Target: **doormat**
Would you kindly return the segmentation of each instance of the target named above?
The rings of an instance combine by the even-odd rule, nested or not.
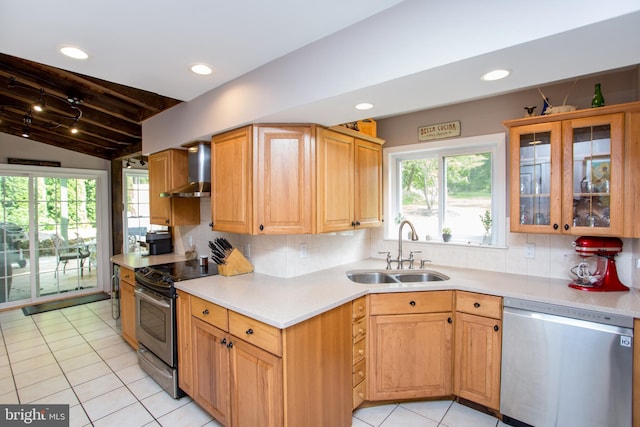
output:
[[[107,293],[96,293],[67,299],[54,301],[30,306],[23,307],[22,310],[25,316],[31,315],[74,306],[103,300],[111,298]]]

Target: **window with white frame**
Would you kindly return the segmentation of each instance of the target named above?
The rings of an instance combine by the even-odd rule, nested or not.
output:
[[[462,244],[473,244],[499,246],[505,246],[506,194],[506,164],[505,135],[501,133],[474,137],[461,138],[394,147],[385,149],[387,176],[385,237],[397,240],[398,225],[403,219],[410,220],[415,227],[420,241],[441,242],[447,237],[442,234],[451,234],[450,242]]]

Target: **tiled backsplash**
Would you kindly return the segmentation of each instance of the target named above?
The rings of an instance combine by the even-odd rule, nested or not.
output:
[[[208,241],[223,235],[251,260],[257,272],[279,277],[293,277],[371,257],[381,259],[381,269],[385,264],[379,251],[390,251],[393,258],[397,255],[397,240],[383,240],[383,228],[318,235],[300,235],[254,236],[211,232],[209,225],[211,218],[209,199],[201,199],[201,225],[176,227],[175,252],[183,254],[190,236],[199,254],[209,254]],[[507,248],[494,248],[471,245],[463,245],[444,243],[404,242],[405,256],[410,250],[421,251],[415,259],[427,259],[438,265],[487,270],[500,272],[567,279],[569,269],[579,262],[570,244],[575,240],[575,236],[560,236],[536,234],[507,233]],[[618,273],[622,282],[628,286],[640,287],[640,271],[634,267],[635,261],[640,255],[640,239],[623,239],[623,251],[616,259]],[[535,258],[525,258],[525,246],[528,242],[535,244]]]

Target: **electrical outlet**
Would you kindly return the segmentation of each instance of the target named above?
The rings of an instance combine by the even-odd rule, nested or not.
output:
[[[308,250],[307,243],[300,243],[299,248],[299,257],[302,258],[307,258],[308,256]]]
[[[525,244],[525,258],[527,258],[531,259],[535,258],[535,244],[533,243],[529,243]]]

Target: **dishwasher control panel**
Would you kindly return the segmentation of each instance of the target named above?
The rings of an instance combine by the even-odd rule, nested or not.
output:
[[[633,328],[633,318],[629,316],[620,315],[585,309],[570,307],[547,303],[504,297],[504,307],[510,307],[523,310],[548,314],[599,323],[629,328]]]

